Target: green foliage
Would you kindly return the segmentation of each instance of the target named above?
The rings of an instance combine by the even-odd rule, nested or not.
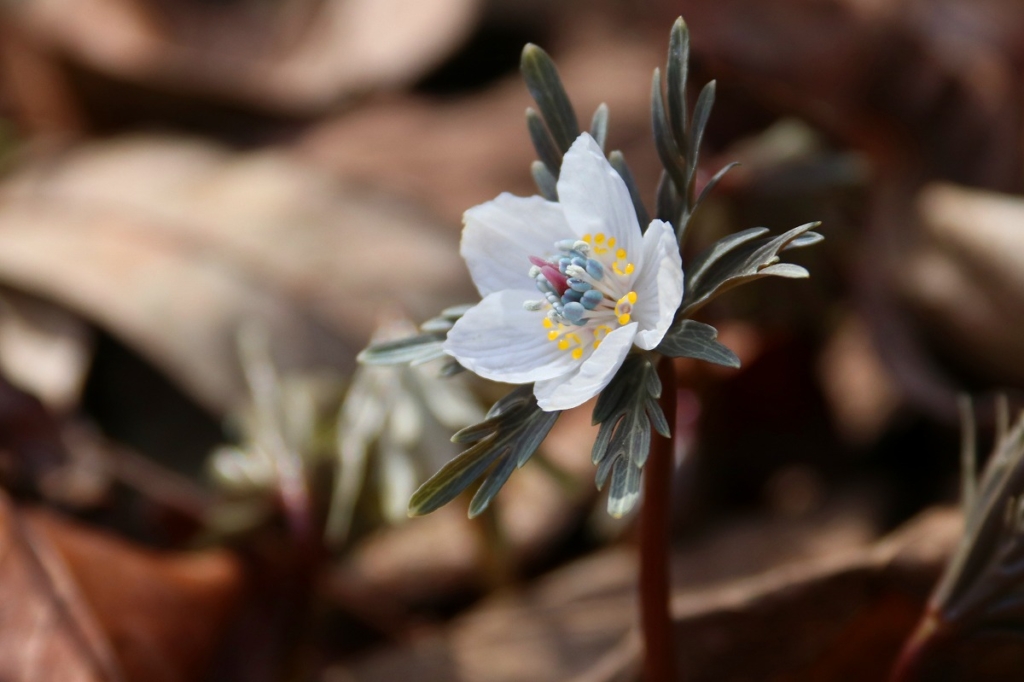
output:
[[[694,312],[713,298],[736,286],[767,276],[776,276],[790,278],[805,278],[810,275],[804,267],[780,262],[779,254],[786,250],[812,245],[824,239],[821,235],[811,230],[821,224],[816,222],[801,225],[775,237],[761,237],[768,232],[767,228],[753,228],[730,235],[718,241],[698,256],[685,269],[685,293],[680,312],[681,318],[690,317]]]
[[[721,239],[685,266],[685,295],[674,322],[655,353],[672,357],[688,357],[737,368],[740,358],[717,340],[717,332],[712,326],[690,319],[702,305],[735,286],[767,276],[796,278],[809,276],[802,266],[780,262],[780,253],[819,242],[822,236],[812,230],[818,223],[809,223],[772,237],[766,228],[752,228]],[[696,196],[699,153],[715,98],[715,82],[705,84],[690,114],[686,103],[690,33],[680,17],[671,30],[664,83],[660,69],[654,71],[652,82],[652,122],[655,146],[664,169],[656,195],[656,216],[674,225],[681,246],[693,214],[734,163],[719,170]],[[513,471],[531,457],[558,416],[538,409],[530,385],[519,387],[495,405],[484,422],[459,432],[453,440],[471,445],[420,488],[412,498],[410,514],[425,514],[442,506],[481,477],[485,477],[470,505],[471,517],[482,512]],[[656,370],[657,355],[634,348],[608,386],[600,393],[592,420],[601,427],[593,450],[597,485],[601,489],[610,479],[608,510],[614,517],[627,514],[639,498],[640,474],[648,454],[652,428],[668,438],[670,425],[656,402],[662,391]],[[538,158],[531,166],[531,173],[542,197],[557,202],[557,184],[563,156],[580,133],[579,121],[552,60],[541,48],[528,44],[522,52],[521,71],[536,106],[525,111],[527,128]],[[444,336],[465,309],[449,311],[423,325],[419,336],[372,347],[359,356],[366,363],[424,362],[442,356]],[[622,153],[613,149],[608,155],[609,162],[626,184],[642,231],[651,223],[642,196]],[[609,109],[603,104],[596,109],[590,124],[590,134],[604,150],[609,128]],[[452,360],[449,371],[462,369]]]
[[[531,384],[519,387],[493,405],[485,420],[479,424],[465,428],[454,435],[451,441],[472,445],[444,466],[415,492],[409,504],[409,515],[421,515],[429,513],[448,503],[480,477],[487,475],[470,503],[469,514],[471,518],[483,512],[514,470],[523,466],[535,452],[559,416],[560,412],[545,412],[538,408]]]
[[[656,350],[664,355],[671,357],[685,357],[699,359],[715,364],[736,368],[740,367],[740,360],[730,349],[717,341],[717,331],[713,326],[692,320],[685,319],[667,333]]]
[[[670,427],[657,401],[661,394],[662,387],[652,358],[646,352],[628,355],[620,370],[599,397],[592,416],[594,425],[600,424],[599,432],[592,449],[592,461],[597,466],[596,481],[598,489],[602,489],[611,474],[607,511],[613,517],[621,517],[632,509],[639,498],[641,471],[649,452],[652,427],[665,437],[670,437]]]
[[[420,325],[420,334],[410,337],[374,344],[361,351],[357,358],[360,363],[371,365],[388,365],[405,364],[420,365],[446,356],[441,348],[448,332],[454,324],[473,304],[468,304],[447,308],[438,315]],[[451,375],[463,370],[460,364],[451,359],[441,370],[442,375]]]

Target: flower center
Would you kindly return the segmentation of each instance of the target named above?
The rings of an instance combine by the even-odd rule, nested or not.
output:
[[[607,335],[616,329],[630,323],[633,309],[638,295],[630,289],[635,268],[626,250],[616,246],[616,238],[598,233],[585,235],[581,240],[562,240],[555,244],[557,255],[547,259],[531,256],[530,274],[545,300],[526,302],[525,307],[530,310],[548,310],[543,322],[549,340],[558,344],[559,349],[571,353],[574,359],[582,358],[587,347],[596,349]]]

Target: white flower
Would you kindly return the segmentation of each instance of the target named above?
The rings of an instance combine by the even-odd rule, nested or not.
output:
[[[676,235],[670,225],[655,219],[642,235],[628,190],[592,137],[584,132],[573,144],[564,158],[557,186],[559,203],[537,197],[521,198],[505,193],[465,212],[461,251],[483,301],[468,311],[449,332],[443,349],[476,374],[492,380],[510,383],[533,383],[538,405],[547,412],[578,406],[604,389],[618,370],[633,344],[651,350],[661,342],[680,304],[683,292],[683,273]]]

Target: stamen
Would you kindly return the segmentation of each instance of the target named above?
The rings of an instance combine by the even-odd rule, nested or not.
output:
[[[563,303],[567,304],[573,302],[578,302],[582,299],[583,292],[571,288],[566,290],[563,294],[561,299]]]
[[[575,278],[570,278],[567,280],[570,288],[581,293],[583,293],[593,289],[592,285],[585,281]]]
[[[586,309],[593,310],[605,299],[603,294],[599,291],[594,289],[585,292],[581,298],[580,302]]]
[[[576,325],[582,325],[586,309],[579,302],[572,302],[565,304],[561,315],[570,322]]]

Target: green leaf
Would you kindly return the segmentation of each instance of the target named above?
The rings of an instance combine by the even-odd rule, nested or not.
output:
[[[706,184],[692,207],[692,211],[696,211],[706,198],[714,189],[721,180],[730,170],[739,165],[739,162],[731,162],[715,173],[715,174]]]
[[[429,513],[448,503],[482,476],[487,475],[470,503],[469,514],[471,518],[483,512],[514,470],[524,465],[535,452],[559,416],[560,412],[545,412],[537,406],[531,385],[525,385],[514,390],[494,404],[483,422],[463,429],[451,439],[458,443],[473,443],[470,447],[443,467],[417,490],[410,501],[409,515],[421,515]]]
[[[698,164],[700,148],[714,102],[716,90],[716,82],[712,80],[704,86],[699,94],[694,110],[692,127],[689,132],[690,136],[688,143],[689,156],[687,160],[689,165],[687,182],[685,188],[689,196],[692,191],[692,184],[696,175]]]
[[[421,334],[401,339],[373,344],[357,354],[357,361],[369,365],[422,364],[445,356],[442,347],[448,331],[461,316],[476,304],[464,304],[447,308],[439,315],[424,322],[420,327]],[[461,364],[448,362],[442,370],[443,376],[450,376],[462,371]]]
[[[688,269],[686,289],[679,317],[689,317],[700,307],[716,296],[733,287],[765,276],[777,276],[794,278],[808,276],[806,269],[792,264],[779,263],[779,253],[792,245],[800,237],[821,223],[814,222],[801,225],[775,237],[759,237],[766,232],[766,228],[754,228],[723,238],[698,257]]]
[[[540,116],[533,108],[527,108],[526,113],[527,125],[531,140],[540,160],[555,179],[559,173],[563,155],[560,151]]]
[[[590,135],[594,138],[598,145],[603,151],[605,148],[609,122],[609,108],[604,102],[598,106],[593,115],[590,127]]]
[[[523,49],[520,67],[528,89],[536,103],[554,141],[563,154],[568,150],[572,143],[580,134],[577,118],[553,62],[547,53],[536,45],[528,44]]]
[[[693,215],[698,209],[728,171],[740,164],[737,162],[731,162],[717,172],[707,183],[697,198],[692,205],[684,208],[679,218],[679,223],[678,236],[680,244],[684,243],[685,238],[689,224]]]
[[[608,157],[609,163],[623,180],[629,192],[638,220],[642,233],[645,232],[650,223],[650,219],[642,200],[638,187],[621,151],[616,150],[611,152]]]
[[[402,339],[372,345],[360,352],[357,357],[357,361],[370,365],[387,365],[411,363],[420,364],[445,356],[442,347],[446,334],[442,333],[426,333]]]
[[[671,123],[674,137],[680,145],[686,140],[687,116],[685,97],[688,72],[689,44],[689,31],[683,19],[679,16],[671,29],[666,71],[668,95],[669,119]],[[684,154],[688,154],[690,150],[683,149]]]
[[[667,172],[663,171],[660,177],[656,195],[656,214],[659,219],[675,225],[679,218],[682,207],[681,199],[674,183]],[[676,234],[682,234],[678,230]]]
[[[608,386],[601,392],[594,410],[593,421],[601,425],[592,449],[592,460],[597,467],[595,482],[600,490],[610,477],[608,513],[617,517],[628,513],[636,503],[639,493],[640,472],[649,454],[652,424],[663,436],[670,433],[669,425],[655,400],[660,397],[661,387],[654,364],[647,353],[631,353]]]
[[[679,325],[671,329],[666,335],[656,350],[661,353],[670,357],[685,357],[698,359],[717,364],[735,368],[740,367],[740,360],[730,349],[717,341],[717,331],[713,326],[685,318]]]
[[[544,163],[540,161],[534,161],[531,165],[531,173],[541,195],[546,199],[550,201],[557,201],[557,180]]]
[[[685,269],[687,282],[686,289],[690,290],[702,279],[709,269],[713,267],[717,261],[730,252],[751,241],[769,232],[768,228],[762,227],[755,227],[740,231],[726,236],[716,242],[692,260]]]
[[[684,191],[688,185],[686,162],[682,157],[681,152],[672,134],[670,125],[666,116],[665,105],[663,99],[660,70],[655,68],[652,80],[651,99],[652,122],[655,145],[660,161],[679,191]]]
[[[607,508],[608,513],[615,518],[620,518],[632,510],[639,499],[641,479],[641,468],[626,459],[620,459],[615,462],[612,475]]]

